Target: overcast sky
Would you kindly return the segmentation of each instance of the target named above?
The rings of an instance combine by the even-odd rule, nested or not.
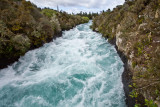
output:
[[[28,0],[37,5],[37,6],[42,8],[47,7],[54,9],[56,9],[58,4],[60,10],[66,11],[70,13],[76,13],[81,11],[86,12],[99,12],[103,10],[112,9],[118,5],[122,5],[123,4],[125,0]]]

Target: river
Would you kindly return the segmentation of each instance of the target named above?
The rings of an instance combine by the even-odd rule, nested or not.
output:
[[[125,98],[122,81],[122,75],[124,68],[123,63],[118,55],[114,46],[110,44],[98,33],[94,32],[90,29],[91,21],[88,23],[79,25],[72,29],[68,31],[64,31],[62,37],[57,38],[51,42],[45,44],[41,47],[37,49],[29,51],[22,57],[18,61],[4,69],[0,69],[0,107],[126,107]]]

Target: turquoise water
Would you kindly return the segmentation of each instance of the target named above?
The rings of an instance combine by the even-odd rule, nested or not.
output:
[[[101,35],[97,33],[88,28],[92,24],[91,20],[89,23],[79,25],[73,29],[63,32],[63,36],[58,38],[52,42],[46,44],[42,47],[28,52],[16,62],[12,65],[5,69],[0,70],[0,107],[125,107],[125,98],[124,94],[122,81],[121,76],[124,69],[123,64],[116,51],[114,47],[107,42]]]

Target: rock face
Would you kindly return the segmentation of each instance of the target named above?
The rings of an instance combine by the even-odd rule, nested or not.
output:
[[[85,23],[89,21],[89,19],[87,18],[81,17],[77,15],[71,15],[64,12],[59,12],[54,10],[48,9],[47,8],[42,10],[41,9],[36,7],[35,5],[28,1],[22,0],[0,0],[0,69],[3,68],[17,60],[20,56],[24,55],[28,50],[36,48],[41,46],[45,43],[50,41],[58,35],[61,35],[61,31],[70,29],[74,27],[78,24]]]
[[[136,105],[145,106],[143,105],[152,106],[156,107],[156,103],[159,107],[160,97],[160,41],[160,4],[160,0],[127,0],[122,6],[118,6],[111,11],[103,12],[93,20],[93,24],[92,26],[93,30],[98,31],[103,34],[104,37],[108,38],[109,41],[117,46],[117,49],[125,64],[125,71],[123,76],[124,88],[126,93],[126,97],[128,98],[127,102],[129,106],[133,106],[134,100]],[[128,60],[123,60],[125,55]],[[132,101],[129,99],[132,98]]]

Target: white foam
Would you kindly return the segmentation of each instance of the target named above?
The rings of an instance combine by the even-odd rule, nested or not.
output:
[[[19,94],[23,97],[15,98],[15,102],[9,103],[18,107],[26,106],[26,104],[38,106],[39,105],[50,107],[50,106],[65,107],[103,107],[105,106],[110,107],[116,104],[120,107],[125,107],[123,87],[121,77],[123,70],[123,64],[116,52],[114,47],[107,43],[105,39],[101,37],[101,35],[89,29],[91,23],[80,25],[69,31],[64,31],[62,37],[58,38],[52,42],[46,44],[42,47],[28,52],[15,63],[7,68],[0,71],[0,89],[0,93],[3,93],[3,89],[7,90],[11,89],[7,87],[10,87],[16,90],[20,90]],[[41,86],[41,83],[52,90],[49,95],[55,94],[55,96],[47,96],[54,100],[50,103],[45,99],[45,95],[38,96],[32,95],[26,95],[22,92],[24,90],[30,93],[30,88],[37,86]],[[71,97],[67,97],[69,89],[73,90],[73,93],[69,93]],[[60,98],[57,101],[55,98]],[[53,105],[53,102],[58,103]],[[39,87],[36,88],[40,90]],[[9,91],[11,94],[13,92]],[[1,104],[2,99],[0,100]],[[0,96],[1,98],[4,96]],[[8,98],[12,96],[8,96]],[[7,97],[5,100],[7,101]],[[8,104],[6,101],[6,105]],[[53,92],[56,91],[56,93]]]

